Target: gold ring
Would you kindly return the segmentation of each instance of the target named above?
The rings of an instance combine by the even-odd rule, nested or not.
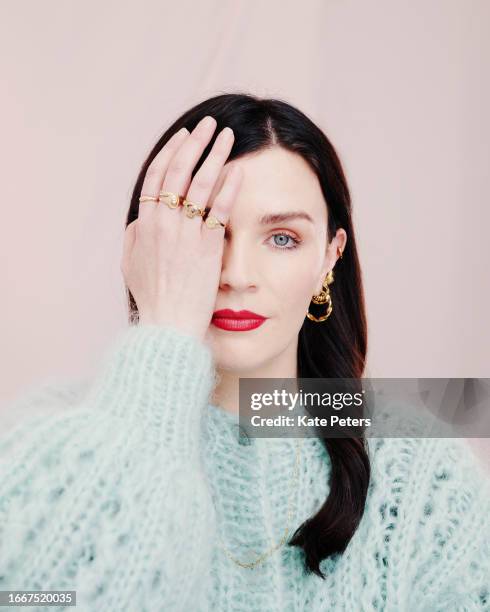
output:
[[[160,198],[152,196],[148,196],[144,195],[139,197],[139,201],[140,203],[150,201],[158,202]]]
[[[220,227],[225,228],[226,228],[226,224],[222,223],[217,217],[210,215],[208,215],[205,221],[206,226],[211,229],[216,229]]]
[[[161,191],[159,195],[159,201],[163,201],[168,207],[172,209],[176,209],[183,201],[183,197],[179,195],[172,192]]]
[[[183,204],[185,211],[185,213],[188,218],[192,218],[198,215],[202,217],[204,216],[205,210],[205,209],[199,207],[195,204],[185,199],[183,200]]]

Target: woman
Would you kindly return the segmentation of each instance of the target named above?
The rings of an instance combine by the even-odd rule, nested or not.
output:
[[[161,137],[143,165],[130,202],[121,267],[128,291],[131,325],[121,333],[92,384],[43,389],[16,403],[18,408],[45,406],[52,413],[27,420],[3,439],[0,510],[0,589],[77,590],[77,605],[84,610],[408,610],[489,610],[489,491],[487,479],[468,447],[455,439],[389,438],[303,438],[251,438],[246,445],[237,435],[238,378],[341,377],[359,379],[363,375],[367,346],[366,320],[360,268],[352,222],[349,191],[339,159],[328,139],[310,119],[286,102],[227,93],[208,99],[186,112]]]

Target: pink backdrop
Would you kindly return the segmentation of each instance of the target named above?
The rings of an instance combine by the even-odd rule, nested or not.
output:
[[[365,280],[370,331],[368,375],[384,377],[489,377],[490,279],[488,272],[489,185],[489,40],[485,30],[490,18],[490,4],[484,0],[379,1],[372,3],[344,0],[266,1],[218,0],[66,2],[29,0],[1,6],[2,120],[1,156],[3,201],[0,248],[3,277],[1,336],[2,404],[49,377],[76,377],[91,374],[100,353],[126,321],[125,299],[119,268],[125,211],[139,166],[158,136],[179,113],[205,97],[227,91],[249,91],[258,95],[282,97],[303,109],[327,132],[342,158],[352,191],[358,239]],[[473,446],[490,465],[489,442],[472,440]]]

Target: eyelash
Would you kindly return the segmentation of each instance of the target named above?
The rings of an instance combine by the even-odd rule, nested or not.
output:
[[[293,236],[285,232],[279,232],[274,234],[269,238],[275,238],[273,237],[282,235],[286,236],[292,240],[294,244],[291,246],[278,246],[273,244],[271,248],[282,250],[291,250],[297,248],[301,241],[297,239]]]
[[[291,239],[293,241],[293,245],[288,247],[282,246],[273,245],[272,247],[273,249],[284,250],[291,250],[297,248],[302,241],[289,234],[285,232],[278,232],[273,234],[270,238],[272,238],[275,236],[280,235],[284,235]],[[229,239],[229,235],[228,237],[226,230],[225,232],[225,240]]]

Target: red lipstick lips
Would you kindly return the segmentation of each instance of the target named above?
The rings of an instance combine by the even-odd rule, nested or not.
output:
[[[232,331],[247,331],[258,327],[263,324],[266,319],[267,318],[248,310],[234,311],[230,309],[224,309],[213,312],[212,324],[221,329]]]

